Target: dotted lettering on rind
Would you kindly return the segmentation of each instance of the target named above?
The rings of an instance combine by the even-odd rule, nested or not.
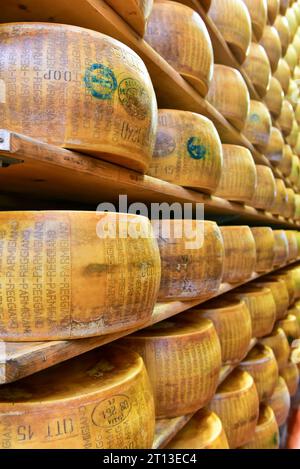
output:
[[[204,159],[207,155],[207,149],[205,145],[203,145],[198,137],[191,137],[187,142],[187,149],[189,154],[193,159],[200,160]]]
[[[125,421],[130,413],[131,409],[131,405],[130,400],[126,395],[116,395],[99,403],[94,409],[91,416],[93,424],[98,427],[104,428],[108,428],[116,426]]]
[[[124,78],[120,83],[118,89],[119,98],[121,103],[128,114],[140,120],[144,120],[148,115],[150,102],[149,97],[147,92],[144,88],[139,81],[133,78]]]
[[[90,92],[93,97],[104,100],[111,99],[114,92],[117,88],[117,81],[115,76],[112,70],[108,67],[102,64],[93,64],[85,71],[84,81],[87,88]]]

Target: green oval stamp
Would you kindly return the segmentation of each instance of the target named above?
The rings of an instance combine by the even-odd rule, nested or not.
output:
[[[118,89],[119,98],[121,103],[125,109],[128,114],[140,120],[144,120],[147,116],[149,111],[149,102],[150,100],[147,92],[144,88],[139,81],[133,78],[124,78],[120,83]]]

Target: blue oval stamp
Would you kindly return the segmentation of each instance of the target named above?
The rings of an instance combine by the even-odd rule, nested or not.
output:
[[[96,63],[87,68],[85,73],[84,80],[85,84],[87,88],[90,92],[93,97],[100,99],[111,99],[114,92],[117,88],[118,84],[115,76],[112,70],[108,67],[100,63]]]
[[[200,160],[205,158],[207,154],[207,147],[201,143],[200,138],[196,137],[191,137],[187,142],[187,149],[189,154],[193,159]]]
[[[250,115],[250,121],[253,122],[259,122],[260,120],[260,116],[256,113],[254,113]]]

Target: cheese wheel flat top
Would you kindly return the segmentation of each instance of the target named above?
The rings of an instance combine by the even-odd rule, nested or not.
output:
[[[260,43],[264,48],[267,54],[270,64],[272,72],[275,72],[282,54],[282,48],[280,38],[278,32],[275,27],[266,25],[264,29],[262,39],[261,37]]]
[[[252,376],[247,372],[237,369],[235,369],[218,387],[214,399],[227,399],[228,395],[232,396],[236,394],[239,395],[244,392],[249,390],[253,385],[254,381]]]
[[[270,406],[262,405],[261,404],[260,409],[259,418],[256,426],[254,434],[250,441],[241,447],[241,449],[270,449],[274,450],[279,448],[279,439],[280,441],[279,431],[275,416],[273,410]]]
[[[258,41],[259,41],[263,33],[264,28],[267,22],[267,4],[265,0],[242,0],[248,8],[251,17],[252,29],[254,35]]]
[[[268,89],[271,76],[271,71],[270,62],[267,53],[265,49],[262,45],[252,42],[250,46],[248,54],[246,59],[243,65],[243,68],[248,76],[252,82],[257,92],[262,99],[265,96]]]
[[[153,5],[153,0],[128,0],[121,2],[118,0],[106,0],[107,3],[127,22],[142,36],[144,35],[146,23],[151,12]]]
[[[253,100],[250,100],[250,110],[244,130],[244,134],[253,145],[259,150],[263,152],[265,151],[268,145],[271,133],[272,122],[270,114],[265,104],[261,102]]]
[[[274,23],[274,27],[278,32],[280,38],[282,49],[282,53],[283,57],[285,55],[291,40],[291,36],[289,28],[288,19],[284,16],[278,15]]]
[[[264,346],[260,344],[257,344],[256,346],[252,348],[245,358],[243,359],[242,364],[249,365],[257,365],[265,363],[271,361],[269,360],[274,360],[274,354],[271,348],[267,346]]]
[[[272,76],[269,83],[269,88],[264,98],[265,103],[273,117],[276,118],[279,116],[281,111],[284,95],[281,84],[278,79],[273,76]]]
[[[282,319],[277,322],[277,327],[279,327],[283,329],[285,333],[290,345],[295,340],[299,338],[300,338],[300,329],[299,324],[297,318],[294,314],[289,314],[284,318]]]
[[[285,381],[289,391],[290,395],[290,396],[294,396],[297,392],[299,383],[299,372],[298,368],[296,364],[289,361],[287,365],[281,370],[280,375]]]

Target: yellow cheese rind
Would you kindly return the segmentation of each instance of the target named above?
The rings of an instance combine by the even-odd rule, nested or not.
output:
[[[277,121],[278,125],[279,125],[284,136],[287,137],[291,132],[293,127],[294,113],[293,108],[289,101],[285,100],[284,98],[281,112]]]
[[[139,36],[143,36],[145,32],[145,27],[153,6],[153,0],[128,0],[121,2],[118,0],[105,0],[115,11],[141,35]]]
[[[292,41],[294,37],[298,28],[298,22],[295,11],[294,10],[291,6],[290,8],[288,8],[286,13],[285,16],[287,19],[289,25],[290,37]]]
[[[288,196],[286,188],[283,180],[281,179],[275,178],[276,188],[276,197],[273,205],[271,208],[271,212],[272,214],[283,215],[288,203]]]
[[[296,340],[300,338],[300,328],[299,323],[296,316],[293,314],[288,314],[286,317],[280,320],[276,323],[277,327],[278,327],[282,328],[286,335],[289,343],[290,345],[292,344],[294,340]]]
[[[295,282],[291,272],[287,271],[283,271],[277,274],[276,273],[271,276],[268,276],[269,279],[276,280],[283,280],[285,283],[288,291],[289,299],[289,305],[291,305],[294,301],[295,300],[296,288]]]
[[[283,213],[284,217],[287,218],[294,218],[295,210],[295,193],[293,189],[289,188],[288,187],[286,191],[287,193],[287,204]],[[294,165],[293,164],[294,156],[292,156],[292,169]]]
[[[272,171],[269,167],[262,165],[256,165],[257,177],[257,184],[254,196],[251,202],[251,206],[263,210],[270,210],[274,203],[276,196],[276,185],[274,176]]]
[[[285,15],[286,12],[289,6],[290,2],[290,0],[280,0],[280,13],[281,15]]]
[[[285,368],[288,362],[290,354],[290,347],[286,336],[282,328],[275,328],[272,334],[259,340],[262,344],[270,347],[273,351],[276,358],[279,370],[280,371]]]
[[[276,70],[282,54],[282,48],[280,38],[277,30],[272,26],[266,25],[264,29],[262,39],[261,37],[260,43],[264,48],[267,54],[270,64],[272,72],[273,74]]]
[[[289,84],[291,77],[291,71],[288,64],[287,63],[282,57],[279,61],[277,69],[275,73],[274,72],[274,77],[280,82],[283,92],[286,93],[288,92]]]
[[[264,152],[268,145],[271,133],[272,122],[270,114],[265,104],[259,101],[251,100],[250,103],[250,110],[244,130],[244,134],[248,139],[259,151]]]
[[[289,363],[281,370],[280,375],[285,381],[289,391],[291,397],[296,395],[298,389],[299,381],[299,371],[297,365],[291,362],[287,362]]]
[[[256,285],[265,287],[270,288],[273,295],[276,306],[276,319],[280,319],[285,316],[289,305],[289,295],[285,280],[279,279],[274,279],[267,277],[264,279],[256,281]]]
[[[292,43],[288,46],[288,48],[284,57],[285,60],[290,68],[292,75],[293,73],[295,68],[298,63],[298,56],[297,51]]]
[[[265,0],[243,0],[249,11],[251,18],[252,30],[253,34],[258,41],[261,39],[265,25],[266,27],[267,20],[267,4]]]
[[[296,231],[292,230],[286,230],[286,234],[288,242],[289,250],[288,257],[288,261],[290,262],[297,259],[298,255],[298,246],[296,234]]]
[[[280,376],[276,387],[271,397],[266,401],[266,405],[270,406],[273,410],[277,423],[278,427],[282,426],[285,423],[289,413],[290,407],[290,396],[289,391],[285,382],[283,378]]]
[[[266,51],[262,45],[252,42],[249,49],[246,60],[243,64],[243,68],[253,84],[258,94],[262,98],[266,95],[270,80],[271,76],[271,71],[270,62]]]
[[[269,83],[269,87],[266,94],[264,98],[264,101],[268,108],[272,116],[276,119],[280,114],[282,106],[284,95],[281,84],[279,80],[273,76],[272,76]]]
[[[280,130],[275,127],[272,127],[269,142],[265,152],[265,154],[273,166],[278,166],[282,160],[283,158],[283,150],[285,142],[281,133]]]
[[[268,20],[271,25],[273,25],[277,16],[279,13],[280,4],[280,0],[267,0],[267,6]]]
[[[291,172],[292,168],[292,161],[293,153],[291,148],[290,145],[284,145],[283,150],[283,155],[282,159],[279,163],[277,168],[281,171],[284,176],[289,176]]]
[[[287,262],[288,254],[288,243],[286,235],[285,230],[274,230],[273,232],[275,241],[274,252],[275,250],[274,265],[275,266],[280,266],[286,263]]]
[[[264,272],[272,270],[275,254],[274,246],[275,248],[275,242],[272,228],[266,227],[255,227],[250,229],[255,240],[256,250],[256,261],[255,272]]]
[[[289,29],[289,25],[286,17],[284,16],[278,15],[274,23],[274,27],[278,32],[280,38],[282,49],[282,55],[284,56],[286,53],[291,40],[290,32]]]
[[[253,437],[244,445],[239,449],[256,450],[270,450],[279,449],[279,445],[280,439],[279,430],[273,410],[270,406],[262,405],[261,404],[260,409],[259,418],[257,424]]]

